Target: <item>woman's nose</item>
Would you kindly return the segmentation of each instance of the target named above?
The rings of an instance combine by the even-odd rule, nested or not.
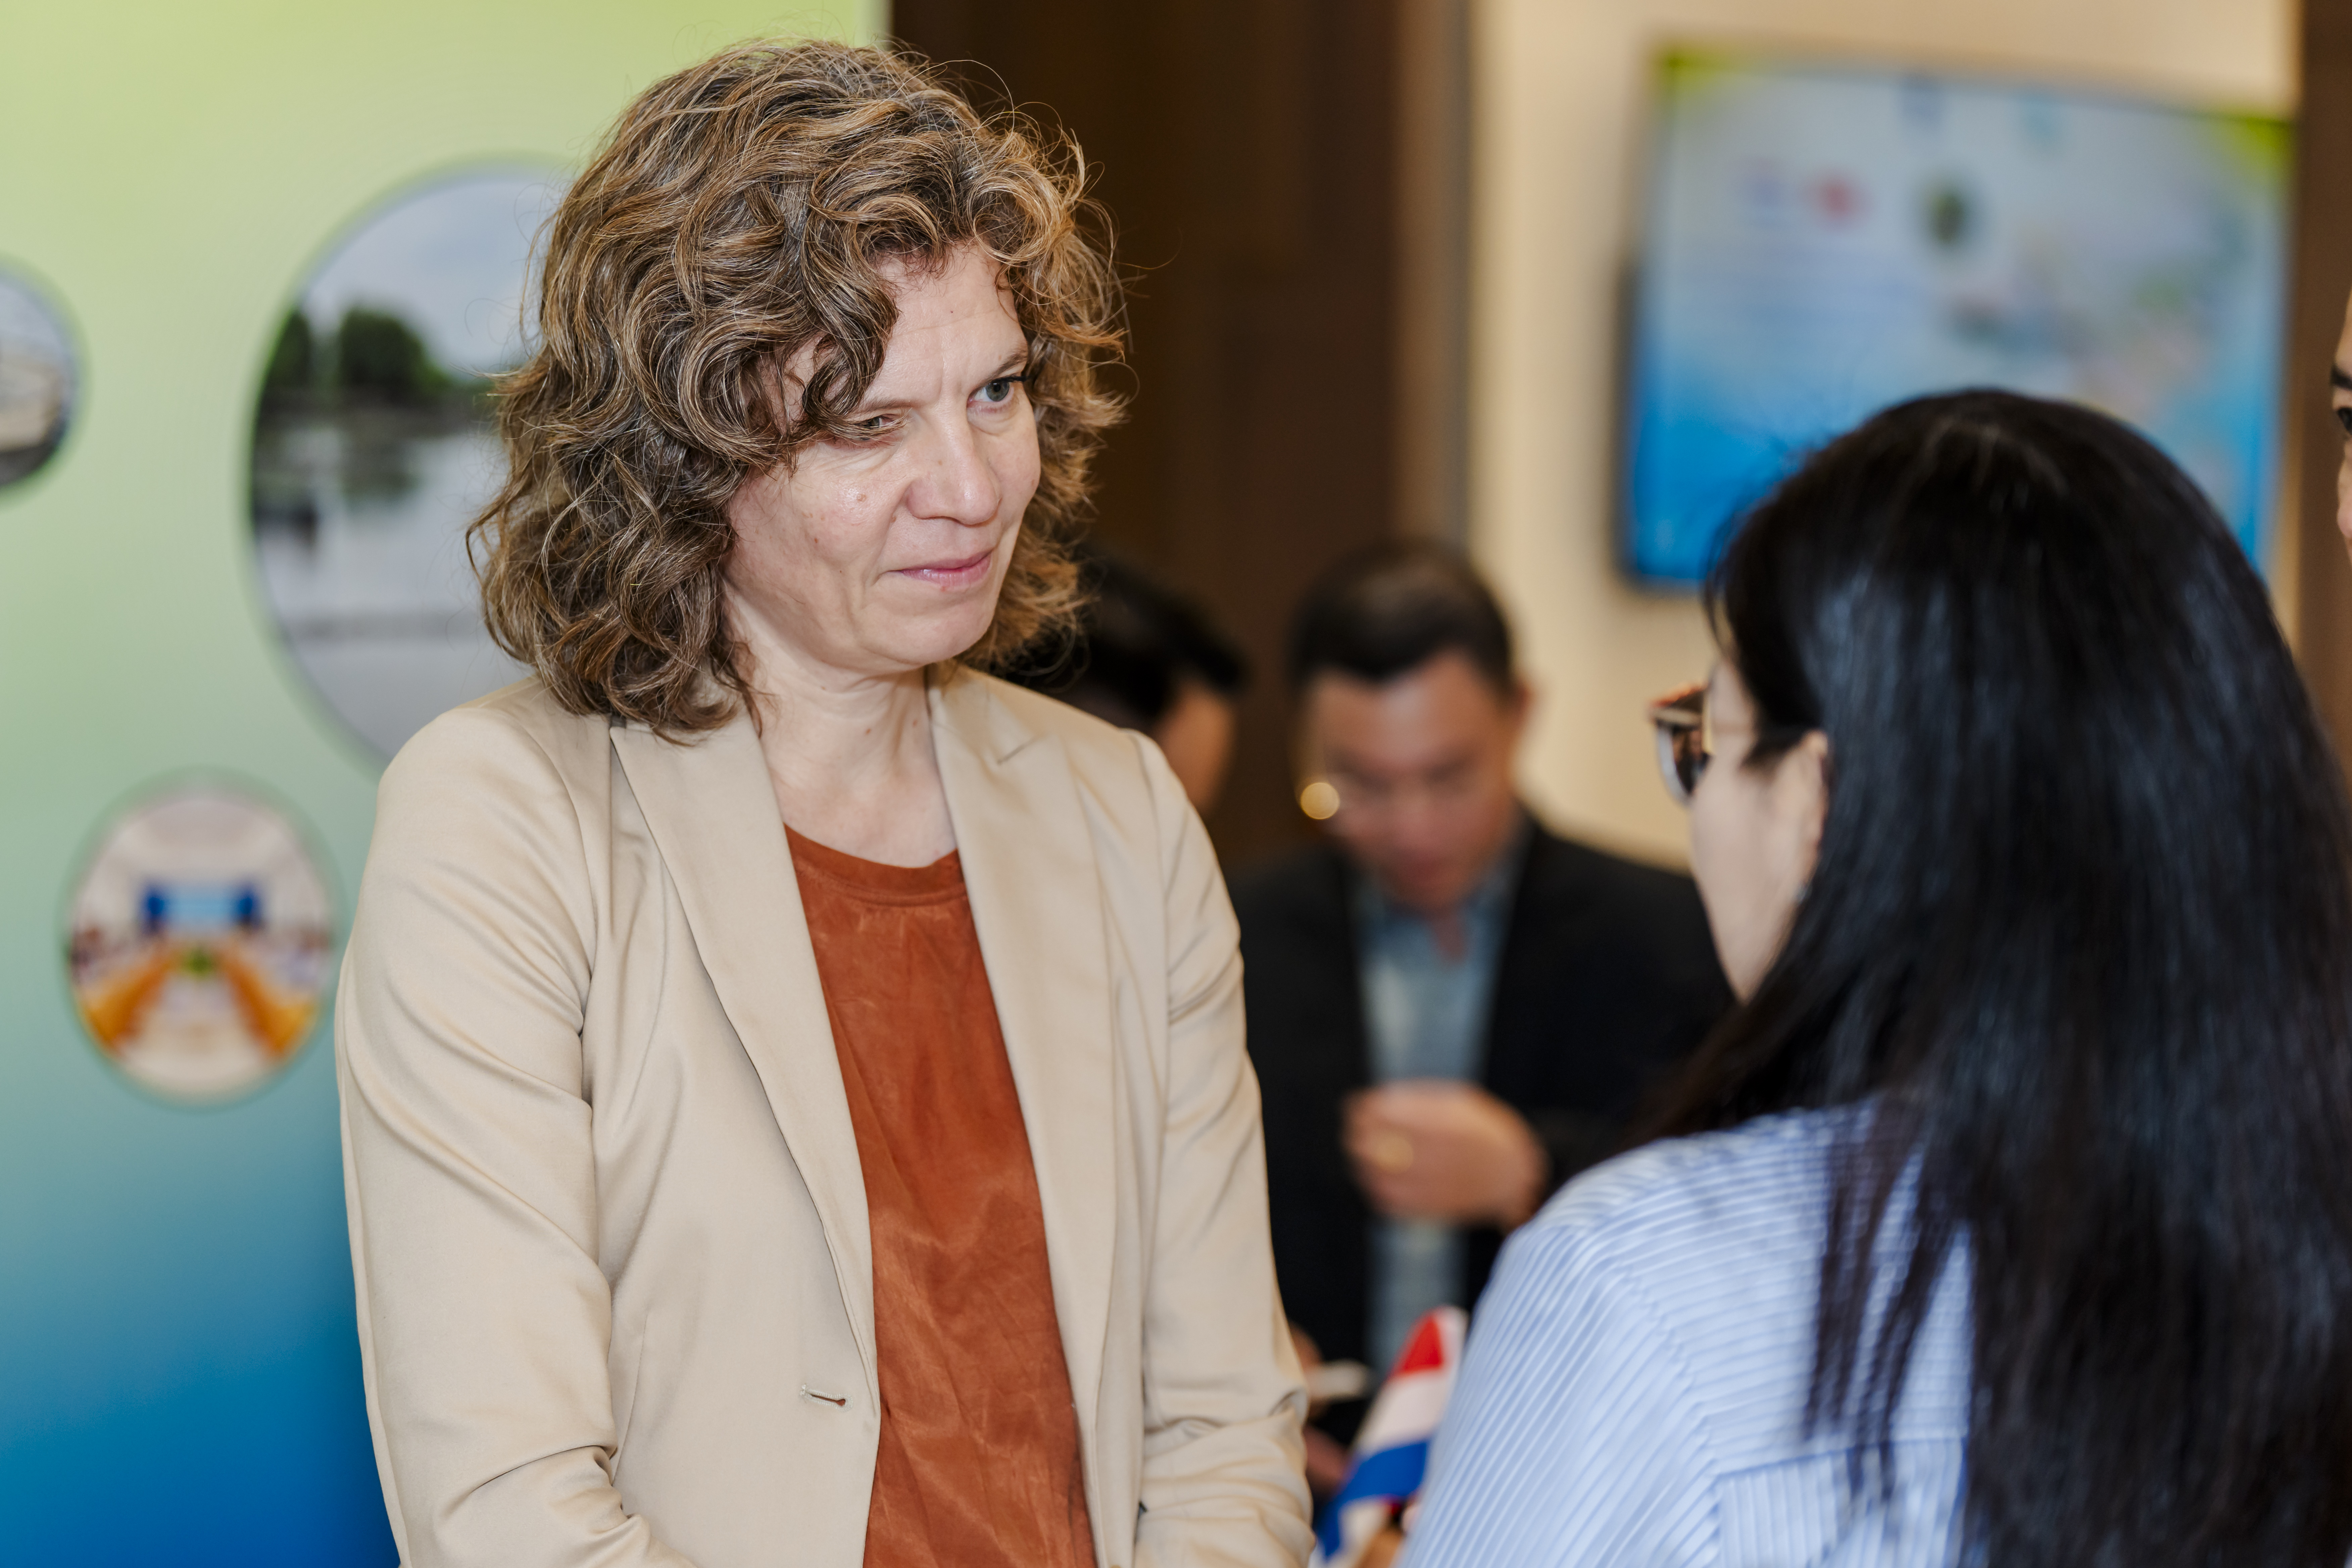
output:
[[[985,447],[969,423],[960,418],[930,425],[924,439],[923,469],[909,500],[918,516],[944,517],[967,526],[979,526],[993,521],[1003,502],[1003,489]]]

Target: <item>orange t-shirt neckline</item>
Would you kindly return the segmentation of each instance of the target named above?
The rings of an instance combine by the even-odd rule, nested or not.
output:
[[[958,853],[919,868],[880,865],[831,848],[787,830],[858,1146],[872,1232],[881,1428],[865,1557],[868,1568],[920,1563],[947,1568],[1089,1568],[1095,1560],[1076,1417],[1053,1299],[1039,1193],[1017,1092],[981,952]]]

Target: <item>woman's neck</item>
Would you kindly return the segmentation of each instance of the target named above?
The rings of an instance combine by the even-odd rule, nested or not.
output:
[[[933,746],[923,670],[878,675],[856,674],[825,668],[781,647],[753,647],[749,675],[759,697],[761,747],[781,816],[796,832],[843,853],[895,866],[929,865],[952,850],[956,844]]]

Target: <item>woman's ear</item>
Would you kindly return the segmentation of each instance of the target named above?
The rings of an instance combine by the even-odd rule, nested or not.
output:
[[[1772,786],[1775,812],[1785,826],[1784,839],[1795,862],[1787,868],[1797,889],[1810,885],[1817,860],[1829,802],[1832,763],[1826,733],[1818,730],[1810,731],[1775,765]]]

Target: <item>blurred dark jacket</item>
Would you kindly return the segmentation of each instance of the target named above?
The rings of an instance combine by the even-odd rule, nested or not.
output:
[[[1549,1153],[1551,1188],[1615,1151],[1642,1097],[1696,1045],[1731,1002],[1695,887],[1687,878],[1615,858],[1549,833],[1538,823],[1528,836],[1496,980],[1479,1083],[1525,1118]],[[1342,1101],[1372,1081],[1352,914],[1355,871],[1338,847],[1326,843],[1284,858],[1237,878],[1232,888],[1242,930],[1248,1046],[1262,1086],[1274,1247],[1286,1310],[1328,1360],[1364,1358],[1370,1296],[1369,1211],[1341,1144]],[[1502,1233],[1469,1230],[1459,1301],[1473,1304],[1493,1267]]]

